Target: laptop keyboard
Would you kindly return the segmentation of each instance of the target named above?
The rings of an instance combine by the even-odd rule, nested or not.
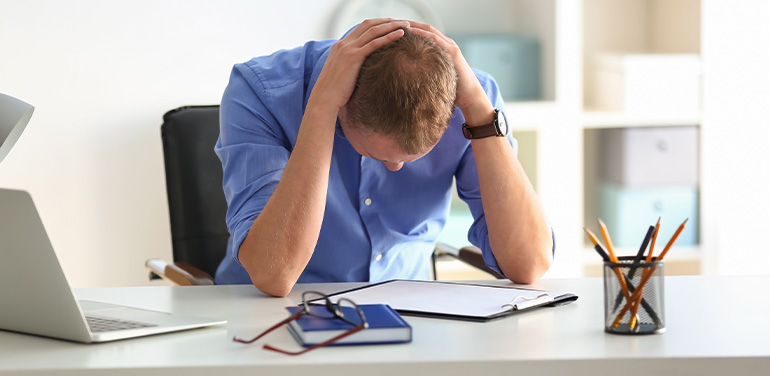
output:
[[[85,315],[91,332],[104,332],[139,328],[152,327],[157,326],[156,324],[152,324],[125,320],[105,318]]]

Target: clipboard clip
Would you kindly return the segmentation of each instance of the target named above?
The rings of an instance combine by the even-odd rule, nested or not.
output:
[[[547,293],[545,293],[532,297],[521,296],[517,296],[509,303],[502,305],[501,308],[508,308],[512,310],[514,310],[518,309],[517,304],[519,303],[531,301],[546,297],[549,295]]]

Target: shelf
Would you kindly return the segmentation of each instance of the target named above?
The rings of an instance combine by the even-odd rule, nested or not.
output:
[[[599,111],[584,111],[582,118],[582,124],[585,129],[596,129],[626,127],[643,127],[648,126],[652,127],[665,126],[698,126],[701,122],[701,115],[696,113],[692,114],[673,115],[663,114],[630,114],[621,112]]]
[[[665,257],[664,261],[665,275],[686,275],[701,274],[702,253],[701,247],[695,246],[674,246]],[[582,252],[581,256],[584,269],[583,274],[587,277],[598,277],[602,275],[603,262],[594,249],[590,247],[586,247]],[[638,251],[638,249],[626,248],[621,248],[616,250],[616,254],[622,256],[634,256]],[[663,245],[658,245],[655,252],[656,256],[663,249]]]
[[[670,249],[665,258],[665,260],[698,260],[701,254],[701,246],[675,246]],[[586,263],[601,263],[601,259],[594,248],[589,246],[586,246],[583,251],[583,258]],[[635,256],[638,252],[638,248],[630,247],[621,247],[615,249],[616,256]],[[659,240],[657,244],[656,243],[654,254],[658,255],[666,245]]]
[[[511,130],[516,131],[537,131],[550,124],[553,124],[559,121],[561,111],[556,102],[548,101],[538,101],[536,102],[509,102],[505,103],[507,119]]]

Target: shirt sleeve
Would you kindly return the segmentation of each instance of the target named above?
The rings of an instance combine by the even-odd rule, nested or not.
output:
[[[227,257],[233,258],[229,261],[238,263],[238,250],[254,221],[261,212],[272,194],[281,178],[290,154],[291,147],[279,123],[272,115],[265,102],[269,100],[258,76],[251,68],[243,64],[238,64],[234,68],[222,99],[220,110],[220,135],[214,150],[222,162],[223,170],[223,187],[228,206],[226,221],[231,236]]]

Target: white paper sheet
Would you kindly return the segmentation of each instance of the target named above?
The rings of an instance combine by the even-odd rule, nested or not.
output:
[[[458,283],[427,281],[395,280],[352,291],[336,294],[331,297],[333,302],[342,297],[350,299],[358,304],[387,304],[398,310],[435,314],[454,315],[485,318],[505,313],[514,310],[523,310],[531,307],[553,302],[555,297],[565,294],[554,292]]]

